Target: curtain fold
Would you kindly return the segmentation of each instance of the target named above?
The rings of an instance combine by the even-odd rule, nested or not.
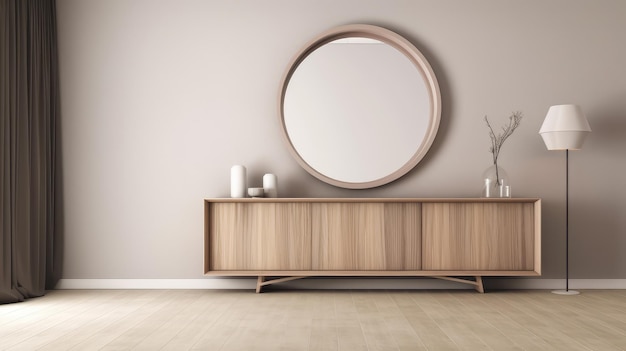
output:
[[[54,256],[55,236],[54,227],[56,122],[59,115],[59,96],[55,2],[50,0],[0,0],[0,197],[0,267],[0,303],[18,302],[26,298],[40,296],[45,293],[46,285],[51,286],[55,283],[51,278],[57,276]]]

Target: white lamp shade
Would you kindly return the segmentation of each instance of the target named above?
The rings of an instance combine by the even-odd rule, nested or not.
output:
[[[557,105],[550,107],[548,112],[539,132],[543,139],[548,150],[577,150],[581,149],[587,135],[591,129],[580,107],[576,105]]]

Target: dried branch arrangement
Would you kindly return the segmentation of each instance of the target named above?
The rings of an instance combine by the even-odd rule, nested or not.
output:
[[[509,118],[509,123],[503,127],[500,133],[498,134],[495,133],[487,117],[484,118],[487,125],[489,129],[489,134],[491,141],[491,145],[489,150],[492,154],[493,162],[495,166],[496,172],[497,184],[499,185],[500,180],[497,161],[502,147],[507,138],[510,137],[520,124],[522,119],[522,112],[518,111],[514,111]]]

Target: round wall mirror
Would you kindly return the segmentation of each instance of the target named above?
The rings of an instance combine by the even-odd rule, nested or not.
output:
[[[335,28],[319,36],[306,45],[293,59],[282,81],[279,104],[281,126],[289,150],[302,167],[320,180],[339,187],[357,189],[377,187],[393,181],[407,173],[420,162],[432,144],[440,122],[441,102],[439,87],[431,67],[418,49],[398,34],[380,27],[368,25],[348,25]]]

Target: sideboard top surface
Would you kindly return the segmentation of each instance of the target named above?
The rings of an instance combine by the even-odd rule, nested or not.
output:
[[[442,202],[449,203],[495,203],[532,203],[540,201],[540,198],[206,198],[204,201],[214,203],[293,203],[295,202],[310,203],[399,203],[405,202],[410,203],[420,202],[421,203],[438,203]]]

